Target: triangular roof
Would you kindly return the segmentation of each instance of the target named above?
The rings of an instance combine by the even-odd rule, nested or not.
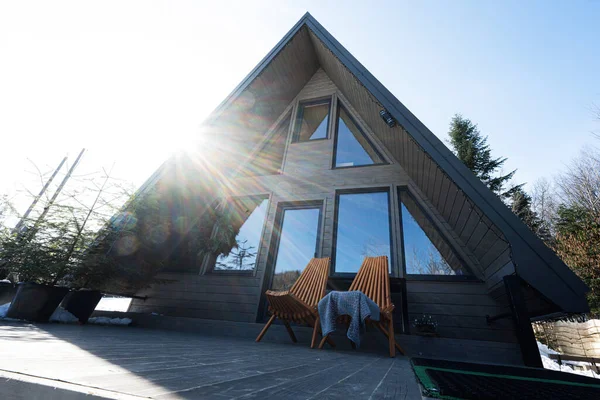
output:
[[[498,299],[504,294],[502,275],[515,273],[534,289],[536,295],[555,304],[563,312],[588,312],[585,293],[589,290],[585,284],[491,191],[416,117],[307,12],[268,54],[214,111],[203,125],[207,137],[218,138],[220,155],[210,162],[217,164],[228,155],[250,155],[276,120],[317,70],[322,67],[346,97],[356,106],[370,112],[360,116],[377,132],[383,132],[379,140],[387,146],[423,193],[433,205],[439,207],[439,213],[453,229],[462,224],[472,225],[463,239],[483,267],[480,276],[484,276],[491,294]],[[390,129],[382,120],[378,112],[386,109],[397,120],[398,126]],[[168,161],[142,186],[141,191],[154,185],[169,166]],[[453,200],[450,206],[442,201],[439,192],[443,192],[446,200],[451,196]],[[218,170],[218,165],[211,165],[211,170]],[[234,157],[237,165],[240,157]]]

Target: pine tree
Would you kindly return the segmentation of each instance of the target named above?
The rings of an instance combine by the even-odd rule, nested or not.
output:
[[[483,136],[478,129],[477,125],[472,123],[469,119],[463,118],[460,114],[456,114],[451,121],[449,134],[450,138],[450,143],[456,156],[485,184],[495,193],[505,199],[510,198],[515,191],[523,185],[518,185],[505,190],[505,186],[515,174],[516,170],[504,175],[496,173],[500,170],[507,158],[492,158],[490,145],[487,142],[487,136]]]
[[[513,193],[511,197],[511,208],[514,214],[520,218],[529,226],[531,230],[535,232],[539,226],[539,222],[536,213],[532,211],[531,207],[532,199],[522,188],[517,188]]]
[[[592,313],[596,314],[600,313],[600,217],[594,216],[590,211],[578,206],[569,207],[561,205],[558,210],[558,219],[556,223],[556,239],[555,250],[561,258],[590,288],[587,297]]]
[[[519,217],[536,235],[549,245],[552,245],[552,236],[536,212],[532,208],[532,197],[520,186],[515,188],[510,200],[511,202],[511,209],[515,215]]]

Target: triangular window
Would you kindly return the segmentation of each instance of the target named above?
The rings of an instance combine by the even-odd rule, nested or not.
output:
[[[298,111],[294,138],[293,142],[302,142],[320,139],[326,139],[328,136],[328,129],[330,106],[331,101],[329,97],[328,99],[306,102],[301,102],[298,107]]]
[[[218,271],[251,271],[255,269],[262,231],[268,207],[268,199],[261,197],[250,197],[230,200],[223,218],[215,224],[213,231],[213,241],[215,237],[222,241],[221,250],[226,250],[217,256],[213,270]],[[236,233],[234,242],[228,246],[223,238],[228,238],[232,233]]]
[[[362,166],[380,164],[385,162],[381,155],[377,152],[364,133],[354,121],[344,107],[338,106],[338,116],[336,128],[335,153],[334,164],[334,168]]]
[[[272,136],[249,164],[244,173],[246,176],[267,175],[274,175],[280,173],[283,159],[289,126],[291,119],[291,113],[285,117]]]
[[[409,193],[405,191],[400,191],[402,229],[404,248],[405,272],[409,275],[471,275],[468,269],[440,233]]]

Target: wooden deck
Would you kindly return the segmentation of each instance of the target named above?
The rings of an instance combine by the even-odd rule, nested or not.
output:
[[[258,343],[242,338],[226,338],[206,335],[127,327],[78,326],[71,325],[7,323],[3,321],[0,325],[0,373],[8,372],[65,382],[81,387],[101,389],[117,398],[121,396],[162,399],[252,399],[279,398],[294,399],[421,399],[421,394],[407,357],[389,358],[384,350],[377,354],[364,351],[311,350],[306,343],[290,344]]]

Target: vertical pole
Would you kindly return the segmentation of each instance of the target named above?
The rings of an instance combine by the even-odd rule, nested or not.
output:
[[[47,214],[51,206],[54,202],[70,177],[72,173],[78,164],[80,159],[85,151],[85,148],[81,150],[81,151],[73,164],[63,179],[61,183],[44,209],[42,213],[36,222],[31,234],[29,238],[34,237],[37,226],[42,222],[44,218]]]
[[[402,334],[410,334],[410,325],[408,309],[407,291],[406,278],[401,278],[401,299],[402,305],[401,303],[402,319]]]
[[[39,193],[34,199],[29,207],[22,217],[12,230],[12,233],[19,233],[21,229],[27,218],[41,197],[47,189],[62,167],[66,161],[68,157],[64,157],[49,179],[45,184]]]
[[[530,367],[543,368],[543,366],[531,324],[524,297],[521,287],[521,278],[516,275],[506,275],[503,279],[509,302],[510,307],[516,329],[517,336],[525,365]]]

